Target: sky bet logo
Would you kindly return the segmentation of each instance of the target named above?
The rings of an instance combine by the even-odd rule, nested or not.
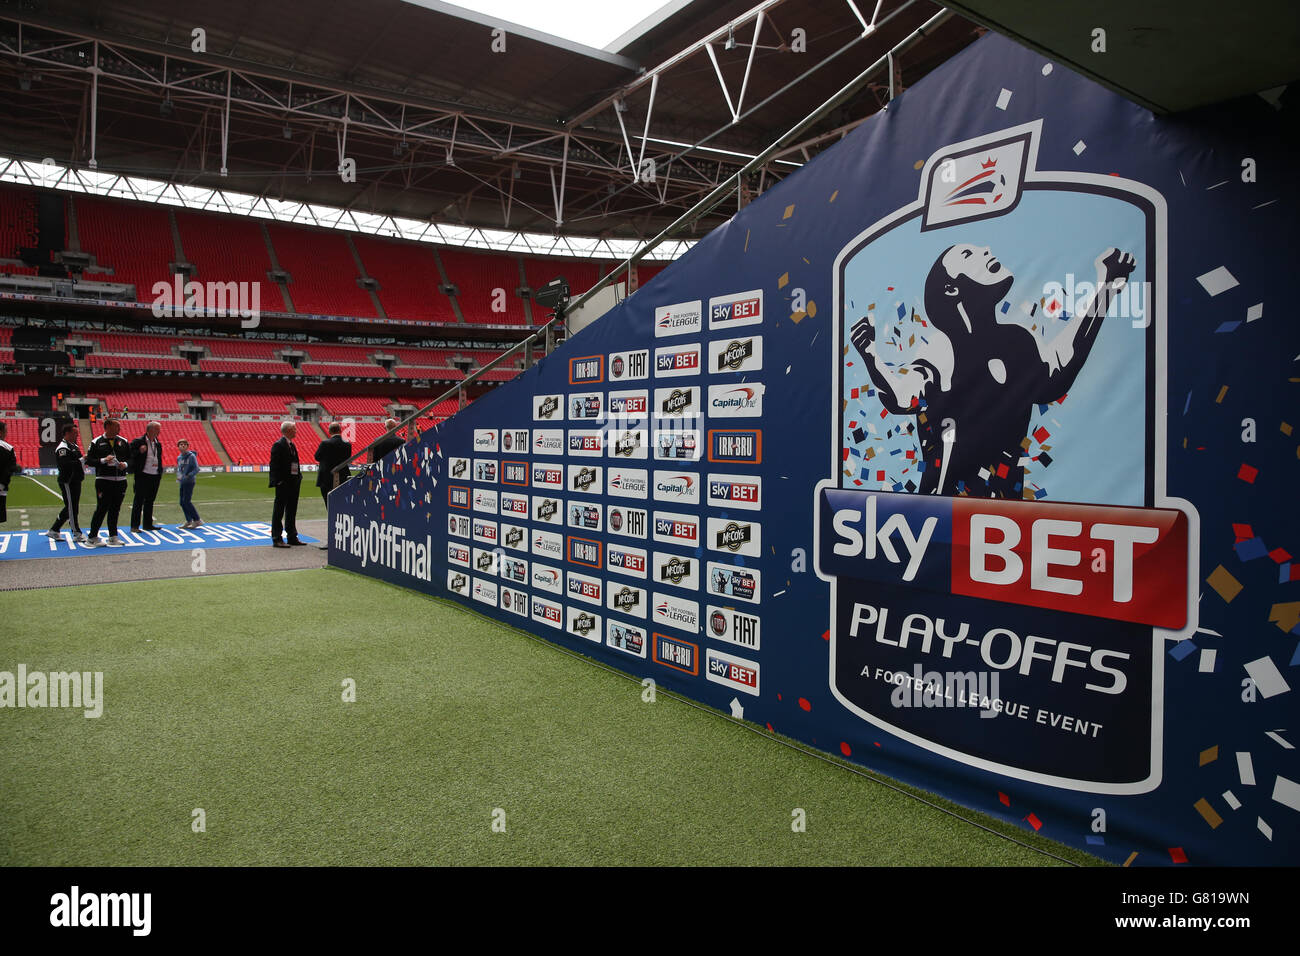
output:
[[[700,371],[701,346],[697,343],[689,346],[665,347],[656,349],[655,358],[656,376],[662,378],[695,375]]]
[[[762,290],[754,290],[730,295],[712,298],[709,303],[709,330],[761,324],[762,320],[762,311],[763,295]]]
[[[847,491],[822,488],[819,498],[819,573],[884,583],[905,583],[928,590],[1180,630],[1187,621],[1188,523],[1185,513],[1173,510]]]

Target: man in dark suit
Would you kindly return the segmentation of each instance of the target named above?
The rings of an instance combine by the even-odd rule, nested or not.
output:
[[[134,483],[130,525],[131,531],[136,534],[141,530],[156,530],[153,519],[153,508],[164,470],[162,447],[159,439],[161,424],[155,420],[147,424],[145,434],[130,443],[130,472],[134,477]]]
[[[270,457],[269,485],[275,489],[271,533],[274,547],[281,548],[306,545],[297,536],[296,515],[301,479],[299,457],[294,441],[297,427],[293,421],[284,421],[281,427],[282,437],[273,444]],[[282,533],[287,533],[287,544],[282,538]]]
[[[11,476],[21,472],[16,460],[16,456],[12,446],[6,441],[7,429],[7,423],[0,419],[0,522],[5,522],[7,518],[6,502]]]
[[[402,447],[404,441],[396,432],[398,422],[394,419],[390,418],[385,420],[384,425],[386,432],[392,432],[379,438],[371,448],[371,463],[379,462],[385,456],[391,452]]]
[[[352,445],[342,437],[342,428],[338,422],[333,422],[328,427],[329,437],[319,445],[314,456],[319,465],[316,483],[328,507],[328,493],[349,478],[348,468],[335,473],[333,469],[349,460],[352,456]]]

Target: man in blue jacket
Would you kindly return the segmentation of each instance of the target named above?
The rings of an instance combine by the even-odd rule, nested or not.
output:
[[[176,469],[176,477],[179,484],[179,502],[186,520],[180,527],[187,529],[197,528],[203,523],[192,501],[192,497],[199,469],[195,453],[190,450],[188,440],[180,439],[177,444],[178,454]]]

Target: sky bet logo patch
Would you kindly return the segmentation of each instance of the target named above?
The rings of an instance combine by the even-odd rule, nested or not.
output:
[[[691,345],[662,347],[655,350],[655,363],[656,377],[663,378],[698,375],[700,371],[701,357],[701,347],[699,342]]]
[[[709,302],[709,330],[723,329],[760,324],[762,320],[763,293],[762,289],[711,298]]]
[[[819,496],[819,566],[825,574],[889,584],[904,584],[927,590],[1180,630],[1187,620],[1188,520],[1182,511],[868,492],[824,488]]]

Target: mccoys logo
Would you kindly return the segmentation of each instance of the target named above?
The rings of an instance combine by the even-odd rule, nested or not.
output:
[[[449,589],[458,592],[463,593],[467,587],[468,581],[466,575],[458,573],[454,575],[449,583]]]
[[[630,456],[634,455],[637,449],[641,447],[640,433],[633,431],[628,431],[616,440],[614,451],[616,455],[626,456]]]
[[[588,467],[582,467],[573,477],[573,486],[575,489],[586,490],[596,481],[597,475],[596,471],[592,468]]]
[[[504,536],[504,542],[507,547],[518,548],[522,543],[524,539],[524,528],[517,526],[511,526]]]
[[[458,478],[462,477],[468,473],[469,467],[469,460],[466,458],[452,458],[451,477]]]
[[[680,584],[683,579],[690,576],[691,570],[691,561],[673,556],[661,569],[661,579],[670,581],[674,584]]]
[[[495,558],[492,552],[480,552],[476,562],[477,569],[484,572],[490,572],[495,563]]]
[[[549,522],[553,520],[558,512],[558,501],[551,499],[544,499],[538,503],[536,511],[536,520],[544,522]]]
[[[560,396],[556,395],[551,395],[543,397],[537,409],[537,417],[549,420],[560,407]]]
[[[747,339],[743,341],[731,341],[718,356],[717,370],[721,370],[725,368],[737,371],[748,357],[752,356],[754,347],[753,339]]]
[[[576,632],[583,635],[587,634],[596,627],[596,620],[594,616],[586,612],[579,612],[573,618],[571,625],[572,629]]]
[[[637,607],[640,601],[640,593],[624,586],[620,591],[612,595],[611,598],[615,609],[630,613]]]
[[[691,403],[692,392],[688,390],[675,389],[662,401],[662,412],[666,415],[674,415],[688,409]]]
[[[744,545],[750,541],[751,535],[751,525],[740,525],[735,522],[729,522],[726,526],[718,531],[716,535],[716,540],[718,549],[725,548],[733,552],[738,551]]]

